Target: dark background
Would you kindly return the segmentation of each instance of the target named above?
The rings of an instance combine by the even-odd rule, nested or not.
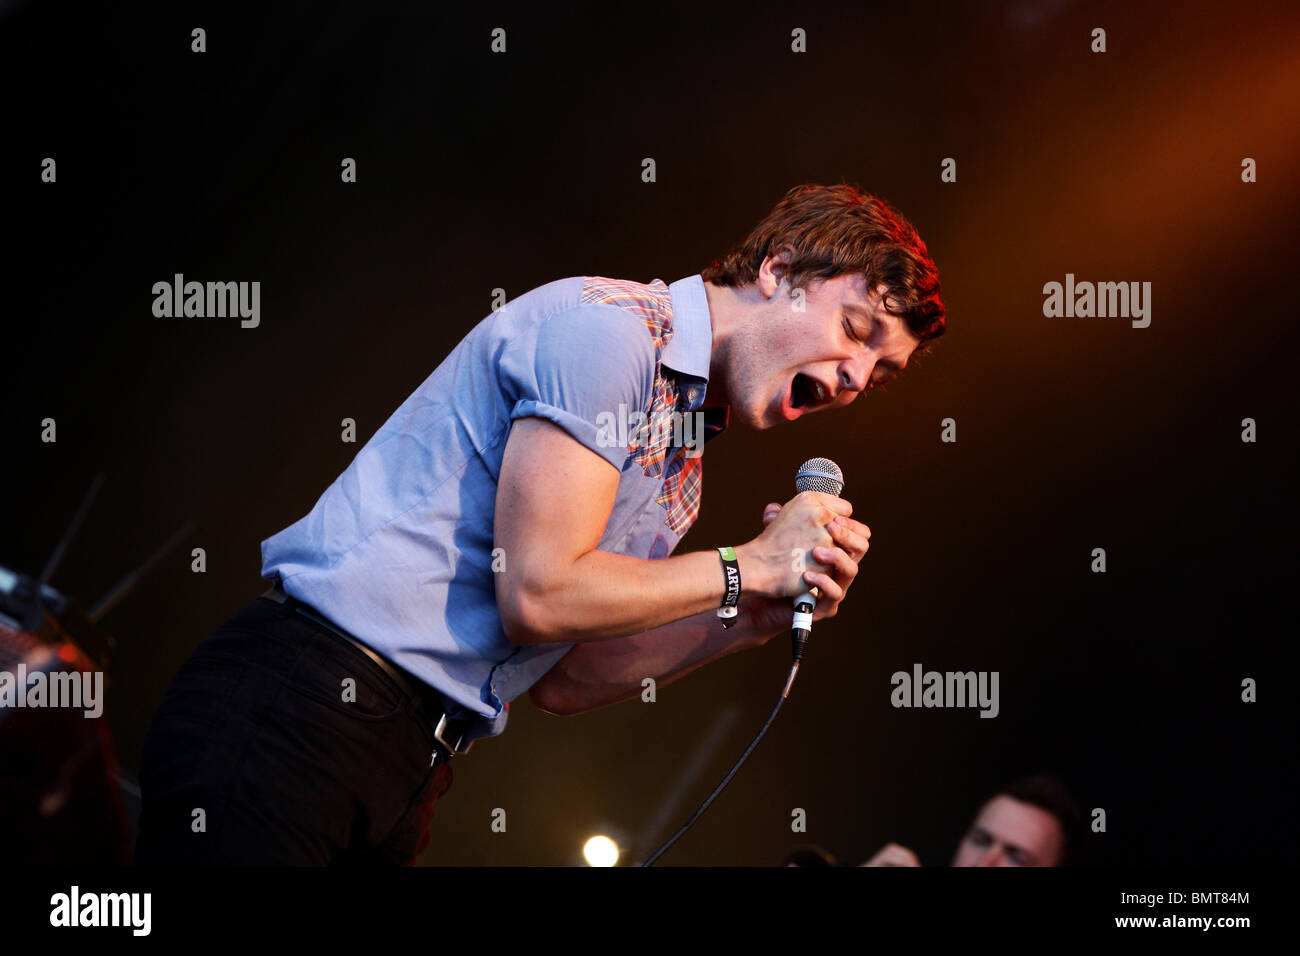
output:
[[[672,282],[718,259],[795,183],[851,181],[896,203],[924,236],[942,274],[950,331],[888,391],[766,434],[734,430],[708,448],[703,512],[678,553],[754,536],[764,502],[790,497],[794,467],[815,454],[836,458],[873,545],[839,618],[821,627],[788,704],[735,781],[664,863],[770,865],[809,840],[855,863],[892,839],[943,865],[986,792],[1021,773],[1051,769],[1108,819],[1094,859],[1116,864],[1292,861],[1296,852],[1290,603],[1296,470],[1294,231],[1300,204],[1300,27],[1291,4],[1026,2],[740,7],[533,8],[412,3],[100,6],[0,1],[1,191],[6,236],[1,564],[36,576],[98,470],[107,482],[54,584],[89,604],[190,518],[196,530],[104,623],[122,643],[107,711],[124,766],[135,770],[148,721],[174,671],[212,627],[261,591],[259,542],[302,516],[384,420],[487,312],[495,286],[514,296],[556,277],[590,274]],[[422,862],[443,865],[572,863],[588,833],[612,832],[642,858],[708,794],[762,723],[784,680],[789,642],[780,637],[759,651],[728,658],[638,701],[560,720],[517,700],[507,732],[460,761]],[[927,669],[1000,671],[1001,714],[891,708],[889,675],[919,662]],[[178,272],[196,279],[262,282],[262,321],[153,318],[151,285]],[[1153,282],[1151,327],[1116,318],[1044,318],[1042,285],[1073,272],[1079,280]],[[699,774],[681,776],[719,720],[725,728]],[[339,183],[342,157],[357,158],[358,184]],[[190,548],[207,549],[208,573],[190,573]],[[358,444],[339,442],[341,418],[358,421]],[[58,160],[58,184],[39,182],[43,157]],[[942,158],[957,158],[958,183],[939,182]],[[940,419],[956,418],[958,443],[940,443]],[[1259,681],[1259,703],[1240,702],[1242,678]],[[192,27],[207,29],[208,53],[190,53]],[[491,808],[508,809],[508,832],[490,832]],[[1088,51],[1094,26],[1107,29],[1108,53]],[[1089,572],[1092,548],[1106,548],[1108,573]],[[1240,442],[1242,418],[1258,420],[1258,443]],[[57,419],[58,444],[39,441],[44,417]],[[507,28],[507,54],[489,52],[495,26]],[[807,30],[808,53],[790,52],[792,28]],[[794,807],[807,810],[808,833],[790,833]],[[1258,161],[1258,183],[1240,182],[1245,156]],[[645,156],[657,160],[658,182],[640,182]]]

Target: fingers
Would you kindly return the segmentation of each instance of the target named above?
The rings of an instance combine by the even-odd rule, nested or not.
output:
[[[805,583],[820,592],[818,598],[820,619],[834,615],[858,572],[857,561],[840,548],[820,547],[812,549],[811,556],[815,561],[833,570],[834,575],[816,571],[805,571],[802,577]],[[827,601],[822,601],[823,595]]]
[[[867,526],[848,518],[838,517],[828,525],[833,541],[846,551],[855,561],[860,560],[869,548],[870,530]]]
[[[871,859],[860,865],[865,867],[884,866],[903,866],[920,867],[921,863],[913,851],[896,843],[889,843],[878,852]]]
[[[838,523],[857,534],[869,540],[872,533],[870,528],[866,525],[854,519],[847,517],[843,517]]]
[[[802,578],[806,584],[818,588],[823,596],[833,605],[837,605],[843,599],[845,592],[844,588],[828,575],[819,572],[805,571]]]
[[[837,515],[849,516],[852,512],[852,504],[845,499],[822,492],[812,491],[805,491],[795,495],[796,499],[803,496],[812,496],[816,501],[832,511]]]
[[[847,585],[856,575],[858,571],[857,562],[841,548],[835,547],[819,547],[813,549],[811,553],[814,560],[823,565],[828,566],[838,572],[834,577],[842,584]]]
[[[853,506],[848,500],[838,497],[823,493],[813,492],[821,499],[824,504],[838,515],[847,517],[852,514]]]

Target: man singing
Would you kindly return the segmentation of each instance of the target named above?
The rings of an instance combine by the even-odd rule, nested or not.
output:
[[[215,629],[180,670],[150,728],[141,773],[143,804],[137,861],[242,864],[411,863],[428,842],[434,802],[451,784],[451,756],[505,729],[510,702],[524,692],[544,711],[566,716],[639,695],[647,676],[662,686],[710,661],[763,643],[791,626],[791,598],[815,585],[820,594],[814,620],[835,615],[871,537],[844,499],[810,491],[765,509],[763,530],[754,539],[670,557],[697,516],[701,502],[702,446],[734,420],[759,430],[844,405],[901,371],[920,344],[943,333],[946,319],[936,267],[913,227],[891,206],[848,185],[796,187],[723,261],[670,284],[581,276],[552,281],[513,300],[481,321],[374,435],[304,517],[262,543],[262,574],[273,586]]]

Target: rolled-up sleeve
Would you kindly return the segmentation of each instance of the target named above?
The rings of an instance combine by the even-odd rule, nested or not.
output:
[[[627,456],[627,447],[617,439],[635,429],[635,424],[620,428],[619,423],[649,408],[656,361],[654,343],[644,323],[625,310],[609,305],[587,305],[558,312],[544,319],[531,334],[511,344],[502,355],[499,366],[507,392],[513,399],[510,418],[539,417],[555,423],[573,438],[621,470]]]

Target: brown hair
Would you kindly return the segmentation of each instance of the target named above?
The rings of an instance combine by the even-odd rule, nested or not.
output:
[[[704,280],[720,286],[744,286],[756,281],[762,261],[787,244],[793,248],[787,275],[793,288],[802,288],[813,280],[827,280],[846,274],[864,274],[870,291],[882,283],[887,287],[885,310],[902,318],[908,330],[923,343],[944,334],[947,314],[939,295],[941,286],[936,266],[915,229],[889,202],[863,192],[859,187],[845,183],[832,186],[805,184],[791,189],[739,245],[701,272]]]
[[[1039,808],[1053,815],[1059,823],[1063,837],[1061,856],[1058,866],[1076,866],[1086,861],[1089,849],[1089,830],[1084,814],[1062,782],[1051,774],[1040,773],[1015,781],[995,792],[993,796],[1004,795],[1016,800]]]

